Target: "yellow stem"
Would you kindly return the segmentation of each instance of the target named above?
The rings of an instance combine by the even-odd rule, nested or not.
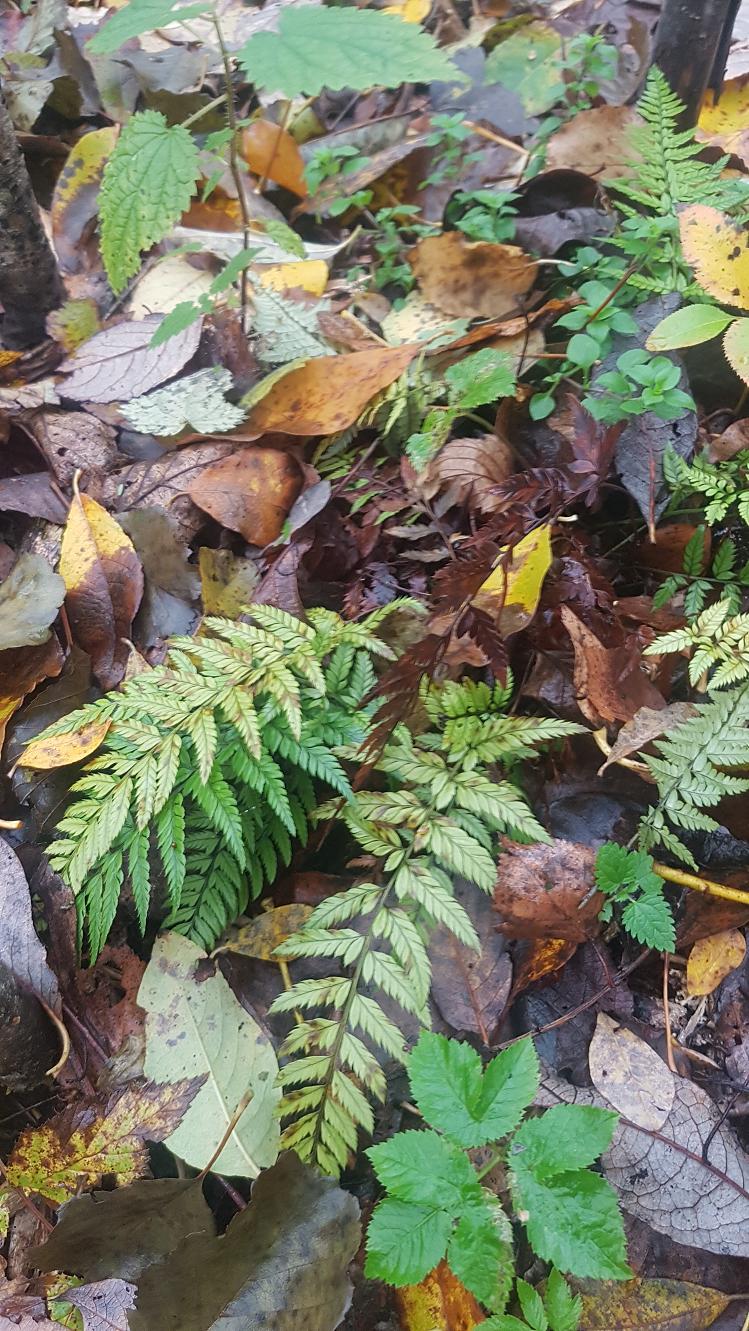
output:
[[[653,867],[655,872],[663,879],[674,884],[727,900],[735,902],[749,907],[749,893],[728,886],[655,861]]]

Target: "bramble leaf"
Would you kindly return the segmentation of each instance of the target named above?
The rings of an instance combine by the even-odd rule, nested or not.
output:
[[[590,1106],[557,1106],[549,1109],[540,1117],[526,1120],[514,1135],[510,1150],[510,1160],[514,1165],[517,1152],[524,1171],[531,1172],[539,1180],[548,1180],[559,1174],[588,1167],[609,1147],[618,1118],[617,1114]]]
[[[557,1174],[546,1184],[517,1162],[510,1181],[513,1200],[517,1211],[522,1213],[531,1245],[540,1257],[577,1276],[601,1279],[629,1279],[632,1273],[626,1263],[626,1245],[621,1215],[613,1188],[603,1178],[584,1169]]]
[[[368,1229],[365,1274],[371,1278],[384,1280],[395,1285],[416,1284],[444,1257],[453,1224],[452,1217],[445,1211],[385,1197],[374,1210]]]
[[[86,44],[89,52],[96,55],[109,54],[115,51],[129,39],[179,21],[191,19],[207,12],[212,6],[205,0],[179,6],[176,0],[130,0],[122,8],[112,14]]]
[[[512,1046],[496,1057],[483,1072],[479,1055],[469,1046],[426,1031],[421,1036],[408,1061],[408,1069],[412,1092],[420,1110],[428,1122],[464,1147],[472,1147],[495,1141],[511,1132],[532,1100],[538,1085],[538,1061],[531,1040]]]
[[[456,1215],[468,1201],[482,1202],[482,1191],[474,1170],[464,1152],[433,1131],[417,1131],[399,1132],[386,1142],[370,1148],[367,1152],[379,1180],[391,1195],[403,1201],[435,1206]]]

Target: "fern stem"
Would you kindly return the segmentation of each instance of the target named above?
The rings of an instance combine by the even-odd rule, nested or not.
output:
[[[655,861],[653,866],[654,872],[667,881],[683,887],[744,905],[749,907],[749,893],[728,886]]]

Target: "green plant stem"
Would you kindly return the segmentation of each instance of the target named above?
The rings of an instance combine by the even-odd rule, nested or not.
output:
[[[229,94],[224,92],[201,108],[181,123],[183,129],[189,129],[204,116],[221,105],[229,99]]]
[[[492,1152],[488,1161],[477,1172],[477,1177],[480,1182],[495,1168],[500,1164],[503,1164],[505,1158],[503,1149],[496,1147]]]
[[[243,227],[243,248],[248,251],[250,241],[251,221],[239,159],[238,146],[238,130],[232,78],[231,59],[217,14],[213,12],[211,17],[219,46],[223,65],[227,104],[227,120],[231,135],[228,164],[237,192]],[[247,332],[247,316],[249,301],[249,276],[246,266],[242,271],[240,284],[241,320],[243,331]]]

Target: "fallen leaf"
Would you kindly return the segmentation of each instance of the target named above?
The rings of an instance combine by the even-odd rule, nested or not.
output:
[[[131,1331],[165,1331],[169,1326],[184,1331],[220,1331],[231,1326],[286,1331],[331,1331],[338,1326],[350,1302],[351,1288],[347,1270],[361,1240],[356,1199],[300,1161],[294,1153],[286,1153],[270,1168],[264,1171],[254,1185],[250,1204],[234,1218],[221,1239],[192,1234],[164,1261],[148,1268],[139,1281],[137,1310],[130,1316]]]
[[[103,1175],[114,1174],[122,1185],[145,1173],[148,1165],[147,1141],[157,1142],[169,1139],[202,1087],[203,1077],[199,1075],[163,1084],[140,1081],[131,1082],[117,1092],[103,1105],[75,1105],[50,1119],[41,1127],[25,1130],[17,1140],[7,1164],[7,1179],[12,1185],[57,1203],[64,1202],[83,1186],[99,1186]]]
[[[684,702],[675,702],[659,708],[641,706],[621,728],[606,760],[599,770],[599,776],[611,765],[645,748],[648,743],[665,733],[674,729],[696,714],[695,705]]]
[[[133,619],[140,604],[143,592],[143,571],[131,541],[118,524],[98,502],[76,490],[62,541],[59,569],[66,588],[66,607],[72,632],[79,645],[90,655],[93,672],[103,689],[113,688],[123,677],[128,649],[124,640],[130,637]]]
[[[111,1191],[84,1194],[69,1201],[60,1213],[55,1229],[43,1245],[31,1251],[32,1261],[43,1271],[66,1270],[83,1277],[87,1281],[99,1281],[119,1274],[135,1282],[146,1267],[166,1257],[189,1235],[213,1236],[215,1229],[212,1215],[204,1198],[200,1179],[141,1179]]]
[[[68,300],[57,310],[52,311],[46,317],[46,328],[49,336],[59,343],[65,352],[71,354],[100,330],[101,324],[96,303],[92,298],[83,298],[76,300]]]
[[[687,990],[690,995],[707,995],[713,993],[727,976],[741,965],[746,955],[746,941],[743,933],[738,928],[730,928],[696,941],[690,952],[687,965]]]
[[[734,371],[745,383],[749,383],[749,318],[741,318],[733,321],[725,332],[723,339],[723,348],[726,358]]]
[[[3,923],[0,933],[0,1085],[13,1090],[29,1089],[39,1084],[60,1059],[62,1047],[59,1018],[62,1011],[58,983],[47,962],[45,949],[34,930],[30,892],[23,869],[16,855],[4,839],[0,838],[0,913]]]
[[[186,1075],[206,1078],[178,1127],[165,1139],[169,1149],[199,1170],[210,1162],[244,1097],[251,1092],[251,1099],[237,1120],[213,1168],[220,1173],[253,1178],[274,1161],[278,1153],[279,1127],[274,1112],[281,1093],[275,1085],[278,1067],[273,1047],[267,1035],[241,1006],[220,971],[200,979],[196,970],[207,955],[183,936],[170,932],[157,939],[139,991],[138,1003],[147,1010],[145,1075],[178,1084]]]
[[[299,288],[319,298],[325,291],[328,280],[328,266],[323,260],[304,260],[300,261],[267,266],[259,271],[258,280],[262,286],[278,291],[284,291]]]
[[[169,636],[188,634],[194,629],[198,616],[197,603],[200,592],[200,580],[196,567],[188,562],[188,549],[176,520],[163,509],[155,507],[117,514],[117,522],[130,538],[143,568],[145,584],[143,597],[136,621],[137,640],[141,648],[149,648]]]
[[[99,748],[109,729],[112,721],[106,720],[101,722],[93,721],[88,723],[79,730],[59,735],[46,739],[32,740],[22,752],[18,760],[19,764],[24,767],[37,770],[49,770],[79,762],[89,756]]]
[[[724,1114],[700,1086],[677,1076],[673,1107],[666,1121],[656,1134],[621,1117],[615,1129],[612,1144],[601,1160],[605,1174],[617,1190],[623,1208],[658,1232],[684,1245],[727,1256],[744,1257],[747,1251],[746,1235],[749,1224],[749,1159],[726,1122]],[[544,1076],[536,1103],[545,1106],[566,1103],[607,1107],[606,1101],[596,1092],[575,1087],[550,1074]],[[706,1161],[702,1155],[710,1138]]]
[[[282,127],[270,121],[256,119],[242,131],[240,138],[240,153],[252,172],[259,177],[266,177],[301,198],[305,198],[309,192],[304,176],[305,163],[296,140]]]
[[[697,127],[697,138],[739,158],[745,163],[749,160],[749,78],[744,75],[723,82],[718,93],[708,87],[701,107]]]
[[[661,1128],[666,1121],[673,1105],[675,1090],[674,1075],[660,1056],[635,1034],[605,1013],[600,1011],[589,1051],[589,1066],[592,1083],[609,1104],[633,1123],[655,1131]]]
[[[277,450],[250,447],[239,450],[203,470],[189,486],[188,493],[193,502],[229,529],[238,532],[253,545],[264,546],[276,540],[280,534],[285,520],[302,487],[302,477],[298,464],[289,453]]]
[[[97,203],[103,169],[114,148],[118,133],[116,126],[108,126],[83,134],[71,149],[56,183],[51,206],[51,223],[56,252],[63,272],[71,274],[81,272],[86,266],[85,233],[97,215]]]
[[[511,998],[515,996],[531,985],[554,974],[562,969],[574,954],[578,945],[574,942],[557,938],[529,940],[524,946],[516,948],[513,954],[513,986]]]
[[[564,87],[562,80],[562,43],[558,32],[551,26],[539,21],[531,21],[510,34],[493,49],[486,61],[485,80],[491,83],[498,82],[518,94],[527,113],[535,115],[548,110],[563,95]]]
[[[450,931],[442,927],[435,929],[430,937],[429,952],[432,967],[432,997],[442,1017],[455,1032],[477,1036],[488,1048],[504,1013],[512,985],[513,968],[506,939],[499,931],[491,900],[472,885],[460,882],[456,886],[455,895],[469,915],[481,942],[480,953],[461,944]]]
[[[63,525],[67,515],[68,507],[66,503],[53,487],[51,478],[47,472],[17,476],[0,480],[0,511],[10,511],[19,512],[48,521]]]
[[[302,928],[312,913],[312,907],[297,902],[276,907],[258,916],[249,923],[236,931],[218,951],[226,951],[267,961],[273,961],[275,949]]]
[[[10,573],[0,585],[0,651],[45,643],[50,638],[50,627],[56,618],[65,597],[65,583],[40,554],[24,553],[19,556]]]
[[[680,1281],[652,1279],[636,1279],[627,1282],[599,1281],[581,1290],[582,1314],[577,1331],[705,1331],[728,1306],[730,1299],[719,1291]]]
[[[455,503],[467,503],[483,514],[495,512],[503,502],[496,493],[496,487],[507,480],[512,470],[512,454],[509,444],[495,434],[450,439],[419,477],[419,485],[426,497],[430,498],[444,490]]]
[[[105,1281],[72,1287],[64,1291],[64,1301],[79,1310],[82,1316],[84,1331],[129,1331],[128,1311],[134,1308],[136,1291],[135,1286],[121,1279],[110,1279]]]
[[[593,723],[631,720],[642,707],[657,709],[665,704],[662,696],[640,668],[640,658],[631,654],[624,646],[607,648],[567,605],[562,605],[560,613],[564,625],[571,638],[575,655],[574,680],[577,699],[583,715]]]
[[[516,632],[528,625],[537,610],[544,581],[552,562],[551,525],[546,524],[531,531],[514,546],[508,561],[498,564],[481,586],[472,601],[475,605],[497,617],[501,631],[506,635]]]
[[[522,845],[506,842],[499,857],[497,882],[494,893],[494,905],[501,918],[500,925],[506,936],[518,938],[552,938],[581,943],[600,932],[598,916],[602,902],[600,893],[595,892],[586,900],[594,881],[595,851],[579,843],[556,839],[549,844]]]
[[[116,432],[111,426],[87,413],[47,409],[35,413],[29,421],[36,443],[60,486],[66,489],[71,486],[76,472],[104,474],[123,461],[116,444]]]
[[[418,347],[408,345],[395,348],[380,348],[336,356],[321,356],[292,371],[279,380],[251,411],[247,425],[259,432],[277,432],[303,436],[327,434],[346,429],[355,423],[369,402],[380,392],[400,377],[418,351]]]
[[[397,14],[404,22],[415,23],[422,23],[428,16],[431,9],[431,0],[396,0],[396,3],[385,6],[383,12]]]
[[[546,165],[548,169],[574,169],[596,179],[606,180],[632,176],[631,164],[637,161],[638,155],[631,142],[631,130],[644,123],[634,107],[623,105],[596,107],[581,111],[552,134],[547,144]]]
[[[497,319],[517,313],[521,305],[521,299],[533,285],[539,266],[518,247],[487,242],[469,242],[459,230],[421,239],[408,257],[425,300],[447,314],[472,318],[480,317]]]
[[[167,315],[181,302],[196,302],[209,291],[213,281],[211,272],[195,267],[185,255],[166,255],[154,267],[146,269],[137,280],[125,308],[133,320],[142,320],[153,314]]]
[[[231,454],[234,446],[225,442],[208,442],[171,450],[155,460],[138,461],[107,479],[102,487],[102,501],[112,507],[114,512],[145,508],[162,507],[178,520],[183,535],[189,539],[205,522],[205,517],[190,500],[187,492],[191,483],[207,466]]]
[[[197,350],[202,326],[201,318],[154,349],[149,343],[162,321],[161,316],[152,316],[147,319],[116,324],[94,335],[60,366],[61,372],[71,375],[59,385],[62,396],[88,402],[111,403],[145,393],[178,373]]]
[[[470,1331],[484,1321],[484,1314],[474,1297],[457,1278],[444,1260],[417,1285],[408,1285],[396,1290],[395,1299],[402,1331]]]
[[[3,743],[8,720],[20,706],[25,696],[30,693],[41,683],[60,674],[64,660],[64,655],[56,636],[32,649],[24,647],[0,652],[0,749]]]
[[[230,551],[201,546],[198,555],[204,613],[214,615],[219,615],[235,619],[252,603],[255,590],[261,577],[256,565],[251,561],[234,554]]]
[[[705,290],[721,303],[740,308],[749,308],[749,251],[746,247],[746,234],[743,227],[715,208],[704,204],[695,204],[682,209],[679,215],[679,225],[684,256],[693,269],[696,279]]]

